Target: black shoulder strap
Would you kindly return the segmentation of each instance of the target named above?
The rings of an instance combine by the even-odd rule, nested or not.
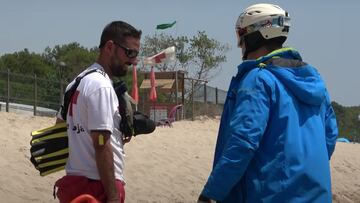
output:
[[[66,91],[64,96],[63,105],[61,107],[61,115],[64,120],[68,119],[67,118],[67,114],[70,101],[72,96],[76,90],[78,86],[79,85],[81,80],[87,75],[91,73],[99,71],[97,70],[99,69],[94,69],[87,72],[83,75],[76,78],[74,84]]]

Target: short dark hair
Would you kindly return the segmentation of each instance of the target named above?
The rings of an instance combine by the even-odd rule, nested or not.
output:
[[[111,40],[115,41],[119,43],[123,43],[124,42],[126,37],[133,37],[139,39],[140,39],[142,32],[141,30],[138,30],[131,25],[125,22],[121,21],[114,21],[105,26],[101,36],[99,48],[103,47],[107,41]]]

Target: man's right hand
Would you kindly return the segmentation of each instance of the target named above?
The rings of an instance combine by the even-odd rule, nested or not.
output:
[[[122,143],[123,141],[123,145],[124,145],[129,142],[130,142],[130,141],[132,137],[133,136],[128,136],[124,138],[123,137]]]

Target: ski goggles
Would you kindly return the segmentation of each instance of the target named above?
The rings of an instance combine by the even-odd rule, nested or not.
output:
[[[258,31],[263,28],[269,27],[273,27],[278,28],[283,27],[290,26],[290,18],[288,17],[278,16],[280,17],[272,18],[274,19],[265,20],[258,22],[243,28],[239,27],[236,28],[236,34],[238,39],[239,45],[243,42],[243,38],[244,36],[253,32]]]

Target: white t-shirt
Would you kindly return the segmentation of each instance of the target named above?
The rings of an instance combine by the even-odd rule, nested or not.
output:
[[[74,94],[70,103],[67,118],[69,142],[69,157],[66,166],[66,171],[68,175],[72,175],[85,176],[89,178],[98,180],[100,179],[95,160],[95,152],[90,134],[90,130],[106,130],[111,132],[111,143],[113,150],[115,178],[124,182],[123,171],[125,154],[123,150],[122,135],[119,129],[120,120],[121,118],[118,109],[119,103],[115,92],[112,86],[112,82],[101,66],[100,64],[95,63],[79,75],[81,75],[93,69],[98,69],[99,71],[86,75],[81,81]],[[73,81],[68,85],[67,90],[75,82]]]

